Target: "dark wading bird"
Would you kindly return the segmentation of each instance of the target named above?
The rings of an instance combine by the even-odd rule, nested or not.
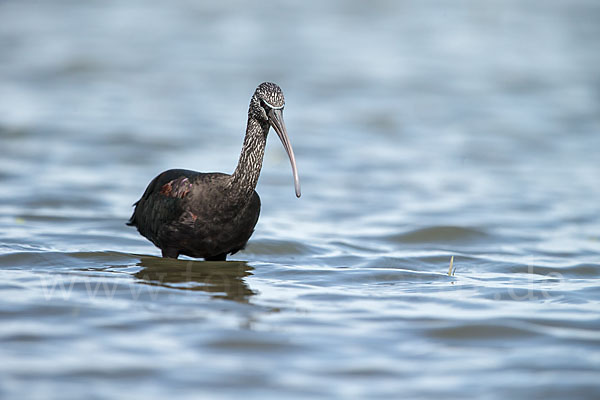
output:
[[[270,126],[277,132],[290,159],[294,180],[296,196],[300,198],[300,186],[294,154],[287,133],[283,118],[284,96],[279,86],[273,83],[261,83],[251,97],[245,138],[237,167],[232,175],[221,173],[202,173],[188,170],[176,169],[165,171],[152,180],[139,201],[134,204],[135,209],[127,225],[135,226],[141,234],[161,249],[163,257],[177,258],[180,254],[214,261],[225,260],[228,254],[233,254],[244,248],[253,232],[260,214],[260,199],[255,190],[262,165],[266,142]]]

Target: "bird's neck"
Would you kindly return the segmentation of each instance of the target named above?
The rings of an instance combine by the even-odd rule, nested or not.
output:
[[[256,187],[262,167],[267,135],[269,128],[268,122],[261,122],[249,115],[247,126],[246,133],[240,157],[236,169],[232,175],[230,188],[240,199],[250,199]]]

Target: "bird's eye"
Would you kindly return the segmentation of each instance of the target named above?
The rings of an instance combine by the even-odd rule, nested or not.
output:
[[[266,102],[262,99],[260,99],[260,103],[261,107],[267,111],[271,108],[267,106]]]

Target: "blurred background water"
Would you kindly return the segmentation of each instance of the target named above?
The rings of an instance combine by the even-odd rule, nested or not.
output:
[[[600,340],[600,163],[600,3],[593,0],[528,0],[263,2],[225,1],[0,0],[0,398],[275,398],[599,398]],[[289,165],[280,143],[271,134],[258,190],[263,202],[261,218],[246,250],[225,263],[159,259],[159,251],[125,224],[136,201],[154,175],[169,168],[232,172],[239,157],[249,99],[256,86],[264,80],[277,82],[286,93],[286,122],[298,161],[304,196],[295,199]],[[455,276],[446,275],[453,255]]]

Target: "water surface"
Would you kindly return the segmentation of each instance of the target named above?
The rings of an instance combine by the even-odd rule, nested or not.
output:
[[[174,1],[151,5],[144,1],[8,1],[0,2],[0,388],[0,398],[60,399],[201,398],[598,398],[600,361],[600,162],[600,53],[598,47],[600,8],[594,1],[479,1],[276,3]],[[304,196],[295,199],[289,163],[277,138],[270,137],[258,190],[262,200],[262,215],[248,247],[225,263],[159,259],[160,251],[125,224],[136,201],[155,174],[170,168],[233,172],[241,146],[249,97],[258,83],[267,80],[278,82],[286,95],[286,122],[299,166]],[[455,273],[447,275],[452,256]]]

